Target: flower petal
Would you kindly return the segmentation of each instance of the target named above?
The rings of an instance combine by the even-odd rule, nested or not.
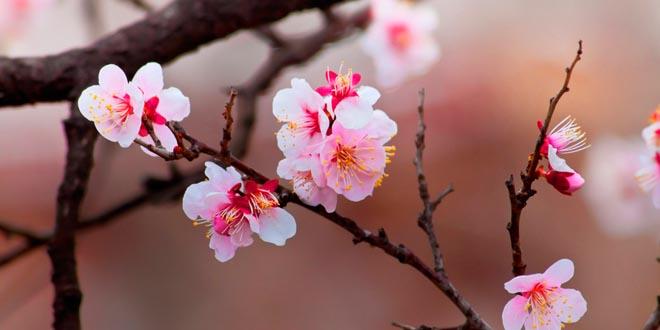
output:
[[[587,311],[587,302],[578,290],[570,289],[560,289],[555,293],[556,301],[552,304],[553,310],[558,319],[564,323],[573,323],[578,321]]]
[[[341,101],[334,110],[335,111],[336,119],[343,126],[348,129],[358,129],[363,127],[368,124],[372,117],[373,110],[372,106],[367,99],[363,99],[358,97],[348,97]]]
[[[214,232],[211,236],[209,243],[209,247],[215,251],[215,258],[221,262],[225,262],[233,258],[238,247],[232,243],[229,236],[221,235]]]
[[[381,96],[380,92],[376,89],[372,87],[368,86],[362,86],[357,89],[357,91],[359,98],[363,99],[372,106],[375,104],[380,97]]]
[[[557,149],[551,145],[548,145],[548,159],[550,166],[554,171],[560,172],[573,173],[577,172],[570,167],[569,167],[564,159],[560,158],[557,154]]]
[[[208,208],[205,202],[206,196],[213,191],[209,182],[205,181],[199,183],[191,184],[185,191],[182,204],[183,210],[187,217],[192,220],[196,220],[201,217],[206,218],[201,215],[207,213]]]
[[[99,75],[99,84],[102,89],[110,93],[123,94],[128,83],[127,77],[121,68],[114,64],[110,64],[105,66],[100,70]]]
[[[151,62],[146,64],[139,69],[134,76],[132,81],[137,85],[144,95],[144,98],[147,99],[159,95],[163,88],[164,84],[163,72],[162,68],[160,64],[153,62]]]
[[[262,240],[282,247],[285,244],[286,240],[294,236],[296,232],[296,222],[292,215],[282,208],[271,208],[259,216],[258,220],[259,224],[259,235]]]
[[[568,259],[561,259],[550,266],[543,274],[544,280],[547,286],[552,287],[558,287],[562,284],[568,281],[573,277],[574,273],[574,265],[572,261]]]
[[[177,88],[172,87],[162,91],[159,98],[160,101],[157,110],[159,113],[169,121],[180,121],[187,117],[190,113],[190,100]]]
[[[543,280],[543,274],[533,274],[531,275],[524,275],[518,276],[505,283],[504,287],[508,292],[513,294],[518,293],[531,291],[531,290],[535,285]]]
[[[520,330],[528,317],[529,317],[529,313],[526,308],[527,300],[529,299],[519,295],[514,296],[505,306],[502,313],[502,319],[503,325],[505,330]]]

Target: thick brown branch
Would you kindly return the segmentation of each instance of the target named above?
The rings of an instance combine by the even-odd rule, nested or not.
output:
[[[583,52],[582,47],[582,42],[580,39],[578,49],[575,57],[570,66],[566,68],[566,74],[563,85],[557,94],[550,99],[548,110],[535,146],[534,152],[530,154],[525,172],[521,174],[522,186],[520,190],[516,192],[513,175],[505,182],[509,195],[511,212],[510,221],[507,225],[507,229],[509,233],[512,252],[512,272],[516,276],[525,274],[526,266],[522,257],[522,249],[520,243],[520,224],[521,214],[528,201],[537,192],[532,187],[533,182],[538,179],[537,170],[538,164],[542,157],[541,152],[542,147],[546,138],[547,130],[559,101],[564,94],[569,91],[569,84],[572,74],[577,63],[581,58]]]
[[[93,163],[93,150],[97,135],[93,126],[77,112],[75,103],[72,107],[72,115],[63,123],[68,146],[64,176],[59,188],[57,199],[57,210],[54,234],[48,245],[48,252],[52,265],[52,281],[55,291],[55,297],[53,305],[54,313],[53,329],[80,329],[80,322],[79,309],[82,299],[82,293],[79,287],[76,267],[75,250],[75,231],[78,224],[80,207],[87,185]]]
[[[77,98],[81,88],[94,83],[99,69],[106,64],[113,63],[123,68],[129,76],[145,63],[152,61],[167,63],[183,54],[193,51],[203,44],[219,39],[239,30],[252,28],[276,21],[292,12],[313,8],[324,8],[345,0],[290,0],[286,1],[272,0],[177,0],[161,10],[151,13],[143,19],[112,34],[87,47],[72,50],[56,55],[33,58],[0,58],[0,106],[19,105],[41,102],[63,101]]]

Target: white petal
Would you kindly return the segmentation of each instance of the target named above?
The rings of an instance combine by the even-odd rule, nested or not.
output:
[[[359,97],[360,98],[365,100],[369,105],[373,106],[381,96],[380,92],[376,89],[372,87],[368,86],[362,86],[358,88],[357,93]]]
[[[224,235],[220,235],[214,232],[210,238],[209,247],[215,251],[215,258],[221,262],[225,262],[233,258],[238,247],[232,243],[230,237]]]
[[[116,65],[110,64],[105,66],[100,70],[99,75],[99,84],[103,90],[113,93],[122,94],[128,84],[127,78],[123,70]]]
[[[343,126],[348,129],[358,129],[367,125],[372,117],[373,109],[368,100],[356,97],[350,97],[343,100],[337,105],[337,109],[335,109],[336,120]]]
[[[548,145],[548,159],[549,163],[553,170],[559,172],[576,173],[572,168],[568,166],[565,160],[561,158],[557,155],[557,149],[552,146],[553,145]]]
[[[285,244],[286,240],[294,236],[296,232],[296,222],[292,215],[282,208],[272,208],[259,216],[259,235],[262,240],[282,247]]]
[[[138,88],[142,91],[146,100],[150,99],[151,97],[156,96],[162,91],[164,85],[163,78],[163,72],[162,68],[159,63],[151,62],[143,66],[138,70],[133,78],[132,82],[136,84]]]
[[[159,104],[157,110],[159,113],[169,121],[180,121],[187,117],[190,113],[190,100],[177,88],[172,87],[162,91],[159,97]]]
[[[562,284],[569,281],[573,277],[574,273],[574,265],[572,261],[568,259],[561,259],[550,266],[543,274],[545,283],[551,287],[558,287]]]
[[[529,317],[529,313],[526,308],[527,300],[524,296],[516,295],[506,304],[503,310],[502,317],[503,325],[505,330],[520,330],[525,322],[525,320]]]

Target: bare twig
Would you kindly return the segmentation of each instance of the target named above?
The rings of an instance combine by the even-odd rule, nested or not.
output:
[[[657,302],[656,309],[654,310],[645,324],[643,328],[643,330],[656,330],[660,329],[660,296],[657,296]]]
[[[17,227],[7,223],[0,223],[0,232],[4,233],[7,238],[14,236],[18,236],[22,238],[27,241],[40,241],[45,239],[44,235],[37,234],[25,229]]]
[[[555,110],[559,101],[564,94],[569,91],[569,84],[573,71],[583,52],[582,47],[582,41],[580,40],[576,56],[570,66],[566,68],[566,74],[564,82],[558,93],[550,99],[548,110],[537,140],[534,151],[529,157],[525,173],[521,173],[521,180],[523,184],[520,190],[516,192],[513,174],[505,183],[508,191],[511,208],[511,216],[510,221],[507,225],[507,229],[509,233],[512,252],[512,271],[515,276],[525,274],[526,266],[522,257],[522,249],[520,243],[520,220],[522,211],[527,204],[527,202],[536,192],[532,187],[533,182],[538,179],[537,169],[541,156],[541,149],[545,140],[548,128]]]
[[[229,159],[230,155],[230,150],[229,148],[232,137],[232,128],[234,120],[233,117],[232,112],[235,102],[237,96],[237,92],[235,89],[231,89],[230,93],[229,100],[226,104],[223,112],[223,116],[225,120],[225,126],[222,133],[222,139],[220,143],[221,147],[221,156],[225,159]]]
[[[392,326],[400,328],[404,330],[459,330],[464,329],[463,325],[459,326],[443,328],[430,326],[423,325],[417,326],[417,327],[400,323],[396,322],[392,322]]]
[[[124,2],[128,3],[141,10],[148,13],[155,11],[152,5],[143,0],[121,0]]]

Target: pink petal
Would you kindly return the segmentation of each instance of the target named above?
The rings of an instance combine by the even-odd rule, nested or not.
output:
[[[564,323],[573,323],[578,321],[587,311],[587,302],[579,291],[572,289],[560,289],[555,294],[554,298],[556,299],[552,305],[553,311],[559,320]]]
[[[221,167],[213,162],[208,161],[204,163],[206,167],[205,174],[211,184],[217,191],[225,192],[225,193],[238,184],[242,183],[242,178],[235,168],[230,166],[226,170]]]
[[[212,192],[212,188],[208,181],[192,184],[186,189],[183,198],[183,203],[182,201],[183,210],[187,217],[192,220],[196,220],[201,217],[201,218],[210,219],[208,208],[205,202],[205,199],[208,194]]]
[[[233,258],[238,247],[232,243],[229,236],[221,235],[214,232],[211,236],[209,244],[209,247],[215,251],[215,258],[221,262],[225,262]]]
[[[151,62],[143,66],[138,70],[133,78],[132,82],[135,83],[142,92],[146,99],[159,95],[164,86],[162,68],[159,63]]]
[[[177,144],[176,139],[174,135],[168,127],[164,125],[153,125],[154,132],[160,141],[163,147],[168,151],[172,152]],[[143,141],[154,146],[154,142],[150,135],[142,137]],[[141,146],[142,151],[148,155],[154,157],[160,157],[147,149]]]
[[[534,286],[539,283],[543,280],[543,274],[534,274],[530,275],[526,275],[518,276],[505,283],[504,286],[505,290],[512,294],[531,291]]]
[[[380,92],[376,89],[372,87],[368,86],[361,86],[357,91],[359,98],[360,98],[364,99],[367,103],[373,106],[381,96]]]
[[[374,110],[372,118],[368,125],[364,128],[370,138],[375,139],[381,145],[386,143],[393,137],[397,134],[397,124],[393,120],[388,117],[386,113],[381,110]]]
[[[82,92],[77,102],[79,110],[84,117],[88,120],[93,121],[97,118],[96,112],[98,107],[98,101],[94,100],[93,95],[104,95],[105,93],[102,88],[98,85],[94,85],[87,88]]]
[[[543,275],[546,286],[551,287],[558,287],[562,284],[568,281],[573,277],[574,273],[574,265],[572,261],[568,259],[561,259],[553,264],[545,271]]]
[[[128,83],[127,77],[121,68],[114,64],[110,64],[105,66],[100,70],[99,75],[99,84],[102,89],[110,93],[123,94]]]
[[[247,221],[242,221],[238,226],[231,234],[231,243],[239,247],[243,247],[251,245],[253,243],[252,234],[253,233]]]
[[[335,109],[336,120],[348,129],[358,129],[363,127],[368,124],[372,117],[373,110],[372,106],[367,99],[362,99],[358,97],[347,97],[340,102]]]
[[[169,121],[180,121],[187,117],[190,113],[190,100],[177,88],[172,87],[162,91],[159,98],[160,102],[157,109],[158,112]]]
[[[282,247],[285,244],[286,240],[294,236],[296,232],[296,223],[292,215],[282,208],[271,208],[259,216],[258,220],[259,224],[259,235],[262,240]]]
[[[526,308],[527,298],[517,295],[506,304],[503,310],[502,317],[503,325],[505,330],[520,330],[525,322],[525,320],[529,317],[529,313]]]

